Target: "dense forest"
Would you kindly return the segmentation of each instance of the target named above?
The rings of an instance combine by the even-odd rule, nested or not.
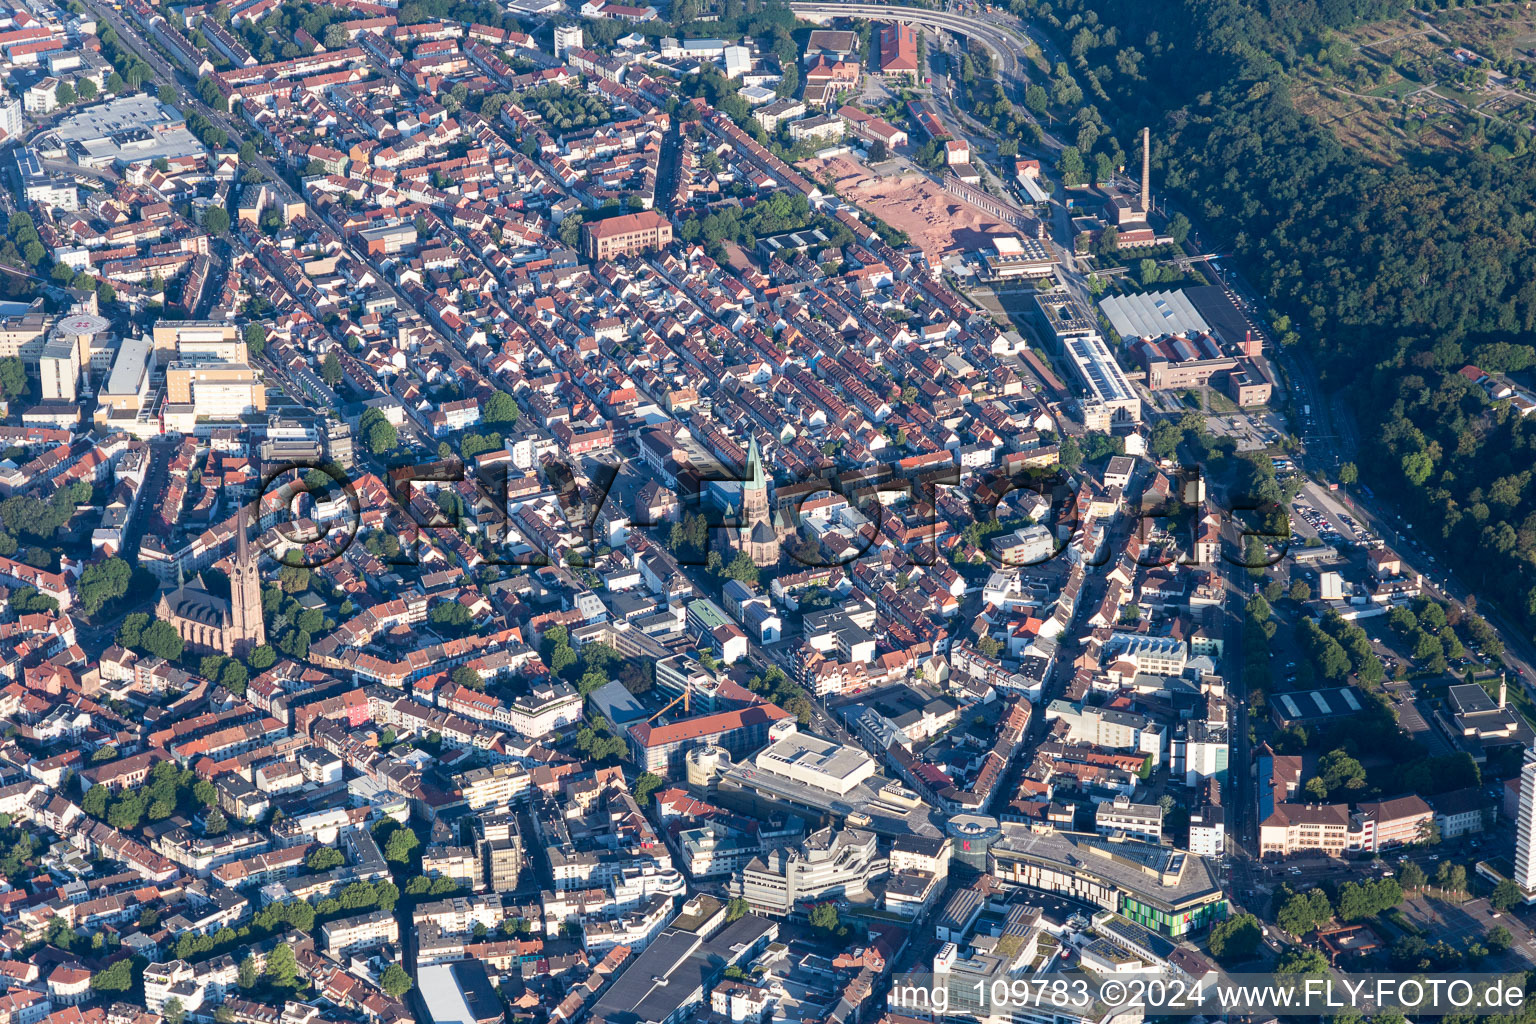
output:
[[[1474,361],[1487,371],[1521,372],[1536,363],[1531,334],[1536,323],[1536,161],[1498,147],[1474,147],[1472,154],[1424,153],[1386,168],[1373,164],[1294,108],[1286,87],[1286,69],[1317,57],[1336,28],[1404,14],[1403,0],[1169,0],[1155,5],[1133,0],[1013,0],[1014,11],[1049,28],[1071,56],[1071,72],[1085,101],[1073,124],[1102,123],[1108,129],[1079,140],[1107,153],[1145,124],[1154,128],[1154,163],[1162,188],[1203,223],[1208,242],[1233,250],[1278,312],[1288,315],[1330,388],[1345,388],[1362,427],[1362,479],[1402,504],[1425,538],[1438,536],[1473,584],[1530,627],[1536,624],[1536,493],[1532,487],[1536,423],[1490,401],[1457,370]]]

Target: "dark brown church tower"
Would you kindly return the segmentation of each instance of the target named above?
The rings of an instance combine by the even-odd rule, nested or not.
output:
[[[236,548],[231,577],[231,622],[234,657],[246,658],[253,648],[265,644],[265,638],[260,579],[256,553],[249,541],[249,506],[241,505],[237,517]]]

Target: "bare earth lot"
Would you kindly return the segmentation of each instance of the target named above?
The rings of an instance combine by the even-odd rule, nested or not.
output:
[[[946,192],[937,184],[921,174],[908,172],[882,177],[849,156],[840,156],[802,161],[799,165],[812,180],[822,181],[830,174],[840,195],[905,233],[932,261],[944,255],[982,247],[988,238],[997,235],[1016,235],[1017,231],[961,199]]]

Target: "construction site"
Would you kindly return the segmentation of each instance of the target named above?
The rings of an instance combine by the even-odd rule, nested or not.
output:
[[[935,263],[944,256],[990,248],[992,238],[1018,235],[1020,229],[968,202],[925,174],[911,170],[884,176],[845,153],[833,156],[802,161],[799,165],[812,180],[825,181],[830,178],[838,194],[905,234]]]

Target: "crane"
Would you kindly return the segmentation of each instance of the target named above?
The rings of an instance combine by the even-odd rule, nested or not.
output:
[[[648,724],[664,714],[681,701],[686,715],[691,713],[691,683],[685,683],[682,694],[675,698],[645,721]]]

